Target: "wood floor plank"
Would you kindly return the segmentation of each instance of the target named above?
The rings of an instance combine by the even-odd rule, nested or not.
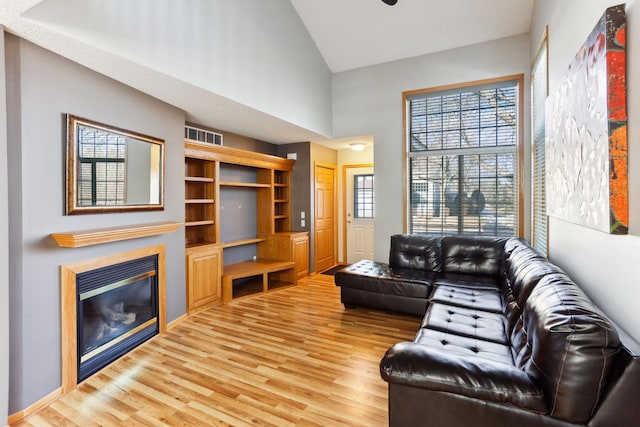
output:
[[[300,281],[300,286],[235,301],[228,305],[211,308],[188,317],[161,336],[155,337],[83,382],[77,388],[15,426],[195,426],[383,426],[387,424],[387,385],[379,376],[379,361],[388,347],[397,342],[411,340],[419,326],[418,318],[358,308],[347,310],[340,304],[339,291],[331,276],[316,275]]]

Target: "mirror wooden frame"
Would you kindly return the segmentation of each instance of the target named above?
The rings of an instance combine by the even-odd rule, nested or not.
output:
[[[144,211],[164,210],[164,185],[165,165],[164,140],[92,121],[67,113],[67,152],[66,175],[66,215]],[[94,202],[95,193],[92,189],[92,204],[83,204],[78,202],[79,190],[80,161],[79,152],[80,137],[79,132],[80,126],[94,129],[99,132],[103,132],[118,137],[123,137],[126,144],[125,152],[128,152],[129,142],[139,141],[150,144],[149,149],[149,197],[149,202],[138,202],[127,204],[124,195],[122,203],[110,203],[105,200],[100,204]],[[124,166],[122,185],[128,187],[126,170],[129,160],[124,157],[118,159]],[[92,184],[95,185],[96,178],[92,175]]]

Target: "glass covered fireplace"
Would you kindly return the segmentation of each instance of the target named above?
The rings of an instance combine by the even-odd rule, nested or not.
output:
[[[76,274],[76,313],[77,331],[76,335],[77,353],[77,382],[81,381],[159,332],[158,255],[144,257]]]

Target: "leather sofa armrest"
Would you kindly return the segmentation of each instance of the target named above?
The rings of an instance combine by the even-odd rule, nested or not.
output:
[[[380,364],[381,377],[389,383],[394,383],[443,392],[447,392],[485,401],[508,404],[539,413],[548,413],[548,407],[542,390],[536,386],[526,373],[516,367],[472,356],[460,355],[412,342],[403,342],[394,345],[387,351]]]

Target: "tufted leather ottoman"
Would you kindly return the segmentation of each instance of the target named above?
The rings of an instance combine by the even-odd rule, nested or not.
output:
[[[434,273],[428,271],[412,269],[391,268],[388,264],[367,260],[362,260],[340,270],[335,276],[335,284],[341,287],[341,300],[345,307],[350,308],[357,306],[363,306],[418,315],[424,315],[428,301],[428,297],[435,277]]]

